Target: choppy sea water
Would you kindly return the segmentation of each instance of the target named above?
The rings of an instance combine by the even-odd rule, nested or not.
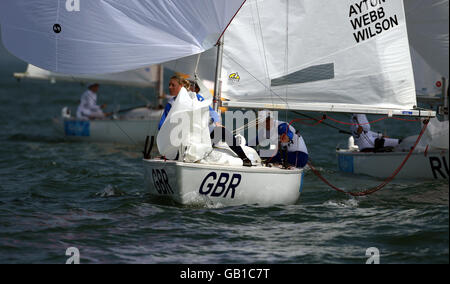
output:
[[[216,208],[180,206],[152,199],[144,189],[141,148],[132,146],[67,142],[52,128],[52,118],[59,115],[61,107],[68,106],[74,110],[85,87],[75,84],[36,82],[18,82],[12,78],[12,72],[23,72],[27,65],[0,50],[0,263],[65,263],[69,257],[65,255],[68,247],[75,247],[80,251],[80,263],[350,263],[361,264],[367,262],[366,250],[373,247],[379,250],[381,263],[449,263],[449,194],[448,181],[417,181],[395,180],[384,189],[371,196],[355,198],[334,191],[318,180],[311,171],[306,172],[303,193],[297,205],[264,207],[256,206],[221,207]],[[354,191],[378,185],[382,180],[361,176],[346,176],[337,172],[335,149],[338,145],[345,146],[347,137],[325,126],[310,127],[301,126],[311,157],[321,173],[338,186],[350,191]],[[119,104],[123,107],[143,104],[138,93],[150,96],[152,91],[103,86],[99,100],[110,105]],[[403,136],[418,133],[418,127],[408,123],[388,121],[377,124],[378,128],[391,134]],[[348,121],[347,117],[336,115],[342,121]]]

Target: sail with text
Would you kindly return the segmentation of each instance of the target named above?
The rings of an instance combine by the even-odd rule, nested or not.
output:
[[[279,1],[261,0],[248,0],[225,33],[222,75],[223,81],[223,93],[232,100],[224,105],[230,107],[261,108],[360,113],[400,115],[415,115],[416,100],[414,79],[407,33],[403,0],[382,0],[364,1],[344,0],[339,1],[319,0]]]
[[[136,69],[203,52],[215,45],[245,0],[169,0],[106,0],[102,1],[84,0],[5,0],[0,2],[0,21],[3,42],[7,49],[22,60],[49,71],[68,74],[101,74],[118,72]]]

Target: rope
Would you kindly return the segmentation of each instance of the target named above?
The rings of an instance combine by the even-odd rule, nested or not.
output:
[[[427,128],[429,120],[424,120],[424,126],[417,140],[404,160],[400,165],[393,173],[390,177],[387,178],[384,182],[377,186],[373,188],[364,191],[356,192],[348,192],[337,187],[332,184],[321,175],[312,164],[310,161],[308,164],[316,176],[320,179],[326,184],[335,190],[339,192],[353,196],[364,196],[372,194],[382,189],[394,179],[402,169],[413,153],[421,139]]]
[[[334,122],[346,125],[354,126],[361,125],[367,125],[374,124],[381,121],[388,119],[392,119],[396,120],[414,122],[418,122],[421,120],[417,119],[406,119],[394,117],[383,117],[379,119],[365,123],[349,123],[340,121],[332,118],[328,116],[327,118]]]

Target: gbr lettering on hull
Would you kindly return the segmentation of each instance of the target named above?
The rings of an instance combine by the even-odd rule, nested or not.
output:
[[[228,198],[234,199],[235,197],[236,191],[241,182],[242,178],[241,174],[234,174],[230,177],[230,173],[222,173],[219,175],[215,172],[210,172],[204,179],[201,184],[199,191],[200,195],[208,195],[212,197],[221,197],[225,198],[230,197]]]

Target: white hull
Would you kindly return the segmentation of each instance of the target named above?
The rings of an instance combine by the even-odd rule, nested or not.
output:
[[[158,121],[154,120],[105,120],[85,121],[71,120],[55,120],[56,127],[63,134],[65,138],[71,141],[96,142],[109,143],[127,144],[143,146],[148,132],[150,137],[155,134],[155,130],[157,129]]]
[[[381,178],[387,178],[391,176],[395,170],[399,167],[409,153],[405,152],[371,153],[364,153],[356,151],[344,150],[338,150],[337,152],[339,171],[347,173],[366,175]],[[424,153],[413,153],[403,168],[395,178],[408,179],[449,179],[449,154],[447,150],[442,152],[430,152],[425,155]]]
[[[299,169],[291,170],[285,170],[277,168],[255,167],[237,167],[186,163],[175,161],[151,160],[144,160],[145,178],[145,187],[152,195],[167,197],[178,203],[185,205],[216,205],[231,206],[247,204],[272,205],[288,205],[295,204],[299,199],[302,190],[303,170]]]
[[[158,118],[136,119],[98,120],[85,121],[74,119],[54,119],[55,126],[60,133],[64,135],[65,138],[71,141],[96,142],[126,144],[143,146],[145,142],[146,137],[155,135],[156,133],[159,121],[159,116]]]

